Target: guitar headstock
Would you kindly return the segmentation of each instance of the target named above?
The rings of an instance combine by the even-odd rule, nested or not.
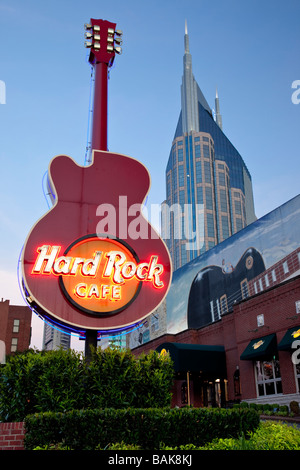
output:
[[[116,24],[100,19],[91,19],[89,24],[85,24],[85,47],[90,48],[89,62],[93,65],[96,63],[105,63],[109,66],[112,66],[116,53],[121,54],[122,50],[120,46],[122,45],[122,31],[116,29]]]

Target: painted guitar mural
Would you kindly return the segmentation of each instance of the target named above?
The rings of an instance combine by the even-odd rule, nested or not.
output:
[[[235,267],[227,263],[223,260],[222,266],[208,266],[199,271],[192,283],[189,295],[188,304],[188,328],[199,328],[220,319],[222,315],[232,310],[233,304],[267,289],[287,279],[300,270],[300,248],[298,248],[282,259],[267,269],[262,256],[259,251],[252,247],[246,250]]]
[[[27,299],[34,311],[66,328],[76,331],[96,330],[104,333],[128,328],[144,319],[162,302],[168,291],[171,281],[171,262],[169,253],[163,241],[142,214],[142,206],[150,187],[150,177],[146,168],[138,161],[130,157],[107,151],[107,72],[113,61],[116,52],[120,52],[120,32],[115,29],[116,25],[107,21],[91,19],[90,24],[86,25],[86,46],[90,48],[89,62],[94,66],[95,78],[92,142],[92,160],[90,166],[82,167],[68,156],[62,155],[53,158],[49,165],[48,178],[55,205],[34,225],[27,238],[22,255],[23,288]]]

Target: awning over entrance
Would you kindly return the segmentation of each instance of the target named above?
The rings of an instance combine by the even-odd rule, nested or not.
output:
[[[253,360],[266,358],[274,355],[277,349],[276,334],[271,334],[266,336],[259,338],[251,340],[250,342],[240,357],[241,360]]]
[[[166,342],[160,345],[156,350],[159,352],[166,350],[170,355],[174,363],[175,372],[201,372],[218,378],[222,378],[226,377],[226,364],[225,351],[223,346],[204,345]]]
[[[282,339],[278,345],[278,350],[288,350],[292,349],[292,343],[296,340],[300,340],[300,326],[296,326],[292,328],[291,328],[287,331]]]

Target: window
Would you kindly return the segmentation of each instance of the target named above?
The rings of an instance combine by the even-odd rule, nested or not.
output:
[[[20,320],[18,319],[14,319],[13,326],[13,333],[17,333],[19,332]]]
[[[177,152],[178,157],[178,161],[183,161],[183,148],[179,148]]]
[[[188,397],[187,382],[183,382],[181,386],[181,403],[183,404],[187,404],[188,402]]]
[[[241,284],[241,289],[242,297],[243,299],[248,297],[249,295],[248,287],[248,283],[247,279],[245,279],[241,282],[240,286]]]
[[[225,173],[223,172],[219,172],[219,185],[222,186],[226,186],[225,179]]]
[[[296,301],[295,303],[296,313],[299,314],[300,312],[300,301]]]
[[[11,345],[11,352],[15,352],[17,349],[18,342],[18,338],[12,338]]]
[[[178,170],[178,182],[180,187],[184,186],[184,170],[183,165],[179,165]]]
[[[275,270],[272,270],[271,275],[272,273],[272,281],[275,282],[276,282],[276,275]]]
[[[201,183],[202,181],[202,176],[201,165],[201,161],[196,161],[196,183]]]
[[[229,229],[228,218],[227,216],[223,216],[221,217],[222,223],[222,229],[223,239],[224,239],[228,238],[230,234],[229,233]]]
[[[211,183],[211,173],[210,162],[206,161],[204,161],[204,168],[205,182],[210,183]]]
[[[195,157],[197,158],[201,158],[201,150],[200,145],[195,145]]]
[[[175,171],[174,169],[172,176],[173,176],[173,192],[177,187],[177,172],[175,167]]]
[[[228,208],[227,204],[226,191],[224,189],[220,189],[220,201],[221,211],[223,212],[227,212]]]
[[[225,293],[220,299],[221,312],[222,314],[226,313],[228,309],[227,302],[227,297]]]
[[[214,238],[215,234],[214,229],[214,221],[213,214],[207,213],[207,236],[213,238]]]
[[[265,281],[266,287],[269,287],[269,283],[268,274],[266,274],[265,277]]]
[[[262,396],[280,394],[282,393],[282,386],[280,369],[279,362],[277,359],[266,361],[255,361],[255,368],[256,378],[257,392],[258,396]]]
[[[239,201],[234,201],[235,208],[235,212],[236,214],[241,215],[242,211],[241,206],[241,202]]]
[[[240,231],[243,227],[243,223],[241,218],[236,218],[236,231]]]
[[[283,264],[283,269],[285,274],[287,274],[289,271],[287,262],[286,260]]]
[[[182,211],[184,211],[185,197],[185,192],[184,190],[180,190],[179,193],[179,203],[181,207]]]
[[[206,202],[206,209],[211,210],[213,210],[213,204],[212,189],[211,187],[207,187],[205,188]]]
[[[207,145],[203,145],[203,155],[205,158],[209,158],[210,156],[209,146]]]
[[[201,187],[197,187],[197,203],[199,204],[203,204],[203,188]]]

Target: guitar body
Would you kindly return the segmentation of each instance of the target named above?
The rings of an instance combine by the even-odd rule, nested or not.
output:
[[[261,254],[254,248],[249,248],[242,256],[235,268],[231,266],[208,266],[201,270],[194,279],[190,290],[188,302],[188,328],[199,328],[219,319],[221,314],[231,310],[234,302],[248,296],[248,283],[257,276],[265,271],[265,265]]]
[[[27,296],[34,309],[49,318],[76,330],[94,329],[111,331],[137,323],[151,313],[163,300],[168,290],[171,280],[171,262],[169,253],[164,243],[142,214],[142,206],[150,186],[150,178],[147,169],[135,159],[122,155],[94,149],[92,165],[85,167],[80,166],[68,156],[57,156],[50,162],[48,174],[52,189],[55,194],[55,204],[33,227],[26,241],[23,251],[23,284]],[[111,300],[107,300],[105,308],[86,308],[72,299],[66,283],[74,279],[73,275],[65,276],[56,272],[52,269],[46,273],[45,261],[40,273],[35,268],[42,247],[59,247],[59,255],[65,255],[64,262],[65,269],[69,260],[76,260],[69,256],[74,246],[86,243],[91,239],[96,244],[98,239],[116,241],[127,249],[135,263],[149,263],[152,256],[158,255],[157,263],[164,267],[159,277],[160,285],[153,289],[153,282],[139,282],[135,278],[135,294],[132,300],[119,308],[117,299],[113,302],[115,307],[111,307]],[[92,282],[98,290],[100,270],[96,275],[82,277],[83,281]],[[94,290],[90,297],[96,306],[97,296]],[[82,296],[84,282],[76,292]]]

